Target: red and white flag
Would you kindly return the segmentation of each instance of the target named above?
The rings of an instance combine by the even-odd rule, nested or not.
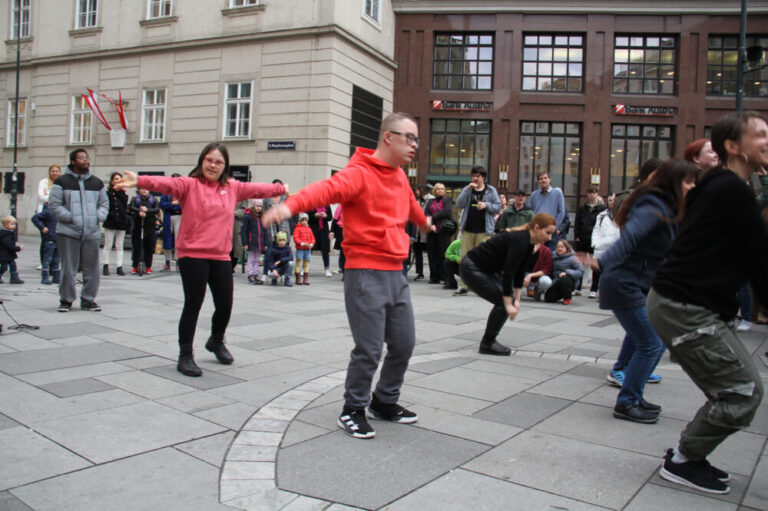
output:
[[[88,94],[84,94],[83,97],[86,101],[96,117],[106,128],[106,129],[111,131],[112,129],[103,114],[98,104],[99,94],[95,92],[88,88]]]

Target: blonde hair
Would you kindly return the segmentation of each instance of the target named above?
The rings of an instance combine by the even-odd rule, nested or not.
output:
[[[58,164],[53,164],[49,166],[47,177],[49,190],[53,184],[54,180],[53,181],[50,176],[52,168],[58,168],[61,174],[61,168]]]
[[[4,225],[8,224],[10,222],[17,222],[16,218],[10,215],[8,215],[0,217],[0,222]]]
[[[573,253],[573,251],[572,247],[569,242],[565,239],[562,238],[558,240],[558,241],[555,248],[556,248],[558,244],[562,243],[566,249],[568,253]]]

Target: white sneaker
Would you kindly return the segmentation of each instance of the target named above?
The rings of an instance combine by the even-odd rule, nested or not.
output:
[[[593,299],[597,297],[597,292],[593,291],[591,291],[588,296],[589,298]]]
[[[331,276],[332,278],[332,274],[330,270],[328,269],[326,269],[325,272],[325,276],[330,278]]]
[[[742,319],[736,329],[739,332],[745,332],[751,330],[752,326],[752,324],[750,321]]]

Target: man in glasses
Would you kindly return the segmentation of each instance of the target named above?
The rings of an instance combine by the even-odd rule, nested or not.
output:
[[[82,268],[83,276],[80,305],[81,309],[91,311],[100,311],[101,307],[95,302],[100,282],[99,244],[101,235],[99,224],[107,218],[109,203],[104,184],[100,179],[91,174],[89,155],[84,149],[78,148],[69,153],[70,163],[61,176],[57,178],[50,190],[49,207],[58,220],[57,233],[57,241],[61,262],[61,278],[59,287],[60,299],[59,312],[69,312],[76,297],[75,278],[78,268]]]
[[[330,178],[310,185],[270,210],[264,217],[265,226],[304,211],[311,211],[324,204],[341,203],[344,213],[344,238],[342,246],[346,257],[344,286],[347,315],[354,342],[346,378],[343,409],[336,424],[354,438],[372,438],[375,434],[366,417],[366,407],[371,418],[401,423],[417,422],[418,416],[398,404],[400,390],[415,342],[415,325],[408,284],[402,270],[409,251],[409,238],[405,231],[406,222],[410,221],[425,231],[431,226],[410,189],[406,174],[400,167],[412,161],[419,145],[417,122],[407,113],[392,113],[381,124],[376,150],[358,148],[345,169]],[[387,353],[376,388],[371,397],[372,380],[383,351],[384,342],[387,346]]]

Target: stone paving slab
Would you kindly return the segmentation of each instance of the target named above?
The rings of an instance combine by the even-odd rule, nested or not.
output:
[[[146,356],[148,353],[108,343],[103,342],[89,345],[65,347],[42,350],[26,351],[0,355],[0,371],[11,375],[15,375],[99,363],[121,360]]]

